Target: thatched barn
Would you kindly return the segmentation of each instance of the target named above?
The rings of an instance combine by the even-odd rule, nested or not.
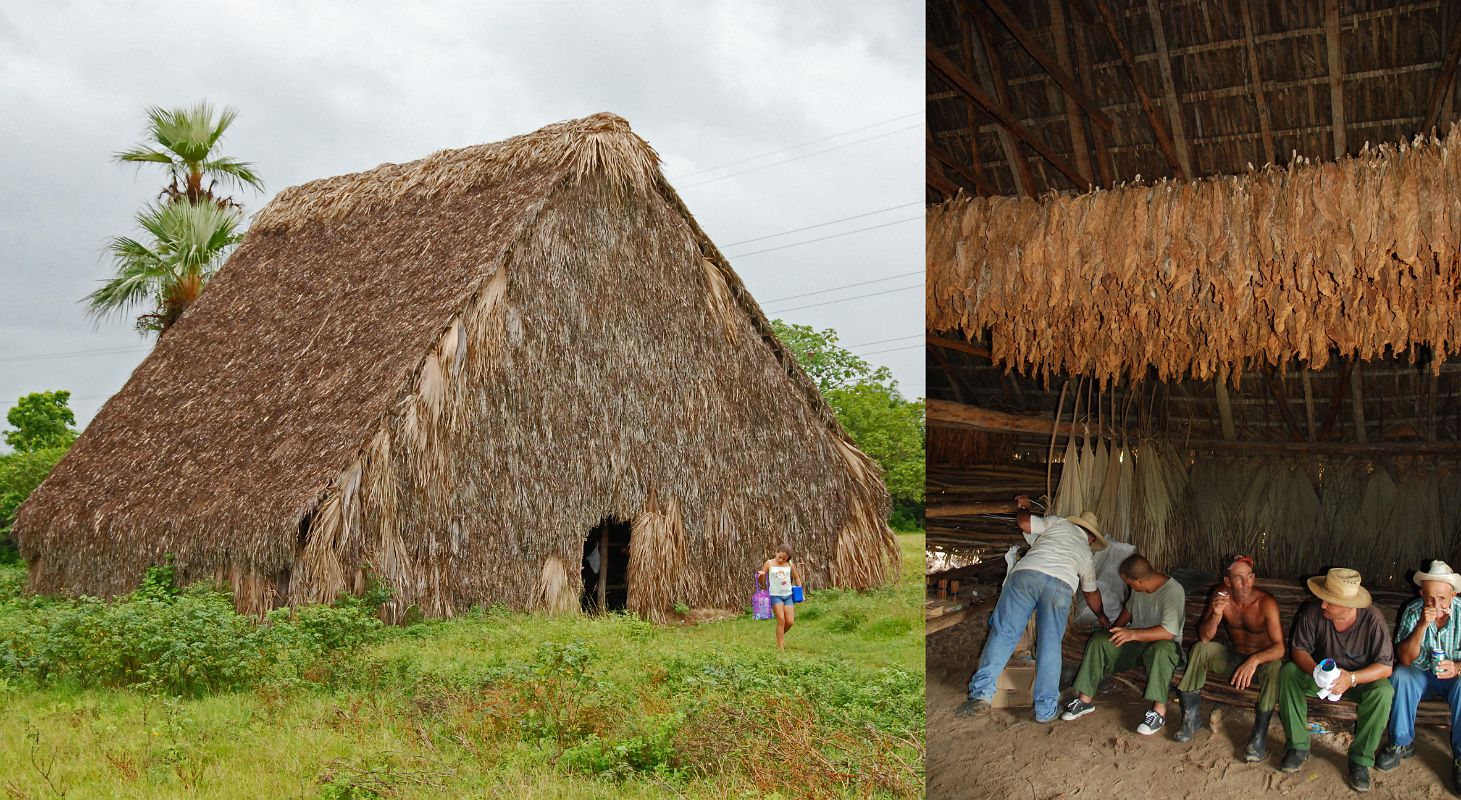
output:
[[[740,281],[662,175],[656,153],[616,115],[599,114],[493,144],[439,152],[421,160],[307,183],[282,192],[257,215],[246,238],[181,322],[166,334],[17,515],[15,529],[33,590],[106,596],[133,589],[147,567],[170,557],[181,580],[216,578],[232,583],[240,610],[330,601],[376,577],[392,589],[387,618],[414,606],[429,616],[451,615],[477,603],[567,612],[591,597],[653,618],[681,601],[695,607],[740,608],[751,590],[752,571],[781,540],[795,548],[812,586],[872,587],[896,575],[896,548],[885,522],[889,500],[876,467],[849,439]]]
[[[932,0],[928,26],[928,266],[930,544],[967,561],[1015,543],[1011,496],[1049,494],[1056,511],[1094,508],[1116,539],[1133,544],[1162,567],[1211,575],[1222,551],[1245,551],[1257,557],[1262,575],[1291,579],[1342,564],[1362,571],[1367,585],[1402,585],[1425,558],[1461,558],[1461,339],[1461,134],[1454,130],[1461,8],[1452,3],[1340,0],[1275,3],[1120,0],[1053,0],[1019,4],[990,0]]]

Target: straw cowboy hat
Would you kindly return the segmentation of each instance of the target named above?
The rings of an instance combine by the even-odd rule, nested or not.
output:
[[[1414,583],[1419,586],[1425,581],[1437,581],[1449,584],[1455,590],[1461,593],[1461,575],[1452,570],[1446,562],[1439,560],[1433,560],[1426,571],[1417,571],[1413,577]]]
[[[1107,539],[1100,530],[1095,512],[1087,510],[1076,516],[1068,518],[1070,522],[1083,528],[1095,537],[1096,541],[1090,544],[1093,551],[1100,551],[1106,549],[1108,545]]]
[[[1371,606],[1371,596],[1367,589],[1361,587],[1361,574],[1355,570],[1343,568],[1332,568],[1322,579],[1318,576],[1307,579],[1308,588],[1317,597],[1332,604],[1352,608],[1365,608]]]

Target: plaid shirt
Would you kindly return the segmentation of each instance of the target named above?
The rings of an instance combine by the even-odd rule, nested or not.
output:
[[[1448,623],[1443,627],[1433,625],[1428,627],[1424,634],[1419,655],[1412,664],[1414,668],[1427,671],[1434,671],[1435,662],[1431,654],[1433,647],[1446,651],[1448,660],[1461,659],[1461,595],[1452,601]],[[1421,618],[1423,601],[1418,598],[1408,603],[1402,612],[1397,628],[1396,643],[1401,642],[1411,634]]]

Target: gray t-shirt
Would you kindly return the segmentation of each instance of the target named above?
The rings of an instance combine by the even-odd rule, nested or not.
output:
[[[1030,519],[1031,532],[1024,536],[1032,546],[1010,571],[1033,570],[1055,577],[1076,590],[1091,592],[1098,590],[1093,564],[1093,556],[1086,531],[1063,517],[1052,515],[1042,517],[1032,515]]]
[[[1150,593],[1135,591],[1131,592],[1127,605],[1131,612],[1130,628],[1139,629],[1160,626],[1173,634],[1174,638],[1180,642],[1182,636],[1185,618],[1185,591],[1179,582],[1169,577],[1161,587]]]

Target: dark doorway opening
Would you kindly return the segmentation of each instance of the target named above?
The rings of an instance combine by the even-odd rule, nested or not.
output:
[[[583,587],[581,602],[584,611],[595,612],[623,610],[627,607],[627,572],[631,526],[629,522],[615,518],[606,518],[590,531],[584,542],[582,567]]]

